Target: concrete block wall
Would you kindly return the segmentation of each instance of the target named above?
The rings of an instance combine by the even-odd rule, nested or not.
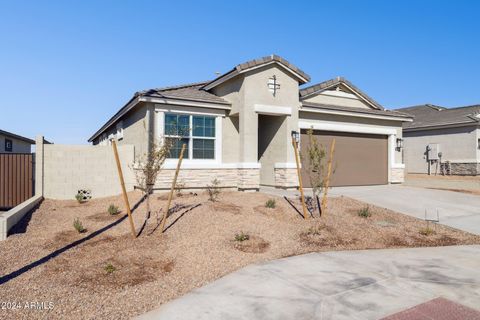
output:
[[[45,144],[43,147],[43,194],[45,198],[60,199],[74,199],[75,194],[81,189],[86,189],[91,190],[93,198],[117,195],[121,193],[121,188],[112,146],[65,145]],[[131,168],[134,161],[134,146],[130,145],[122,145],[118,147],[119,156],[121,161],[127,191],[133,190],[135,179]]]
[[[391,183],[403,183],[404,181],[404,175],[405,169],[403,168],[391,168]]]
[[[450,174],[453,175],[470,175],[474,176],[476,175],[480,175],[480,163],[476,163],[472,162],[470,163],[464,162],[466,163],[456,162],[451,162],[450,165]]]

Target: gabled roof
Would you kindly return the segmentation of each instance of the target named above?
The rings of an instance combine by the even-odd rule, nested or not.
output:
[[[430,128],[428,127],[447,126],[480,125],[480,105],[475,105],[453,108],[447,108],[430,104],[424,104],[415,106],[397,109],[395,110],[414,116],[414,121],[410,123],[405,123],[403,126],[405,130],[411,129]]]
[[[35,144],[35,141],[33,140],[19,135],[6,131],[0,129],[0,135],[3,135],[16,139],[32,144]]]
[[[335,87],[341,84],[343,85],[355,93],[366,102],[374,108],[380,110],[385,110],[382,106],[358,88],[349,81],[343,77],[338,77],[333,79],[332,79],[301,89],[300,92],[300,100],[303,100],[313,95],[318,94],[333,87]]]
[[[403,118],[406,121],[410,121],[414,117],[406,113],[390,110],[384,110],[372,109],[353,107],[340,106],[332,105],[302,101],[302,107],[300,111],[304,110],[307,108],[312,110],[315,109],[321,109],[339,111],[360,113],[361,114],[366,114],[383,116]]]
[[[191,102],[212,103],[223,106],[226,110],[231,104],[222,98],[221,98],[200,88],[208,82],[205,81],[201,82],[165,87],[145,90],[136,92],[132,98],[115,114],[96,132],[90,137],[88,141],[91,142],[116,122],[124,115],[134,107],[144,98],[159,98],[190,101]]]
[[[310,76],[300,69],[283,58],[277,55],[273,54],[272,55],[263,57],[258,59],[251,60],[237,65],[231,70],[221,75],[215,79],[209,82],[203,86],[203,89],[209,90],[226,81],[236,76],[237,75],[262,66],[273,63],[276,63],[286,69],[291,73],[298,79],[300,84],[304,84],[310,81]]]

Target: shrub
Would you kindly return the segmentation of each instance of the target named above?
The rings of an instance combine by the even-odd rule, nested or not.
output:
[[[370,217],[372,215],[370,211],[369,206],[366,206],[364,207],[358,211],[358,216],[366,218]]]
[[[177,197],[179,197],[183,196],[182,189],[186,188],[185,187],[185,183],[182,179],[182,181],[177,181],[175,187],[175,193]]]
[[[309,228],[306,233],[307,235],[318,236],[322,234],[322,230],[324,229],[324,226],[314,226]]]
[[[77,203],[82,203],[84,201],[84,197],[82,193],[78,192],[75,196],[75,199],[79,202]]]
[[[116,272],[116,268],[110,263],[109,263],[104,267],[104,271],[105,270],[107,274],[110,274],[114,272],[115,270]]]
[[[275,208],[276,204],[276,203],[275,199],[270,199],[265,203],[265,207],[270,208]]]
[[[243,232],[239,232],[241,233],[235,235],[235,241],[242,242],[250,239],[249,235]]]
[[[422,235],[427,236],[429,236],[435,234],[435,230],[434,230],[428,226],[427,227],[420,229],[419,233]]]
[[[86,231],[86,230],[83,225],[81,221],[80,222],[79,218],[76,218],[73,223],[73,225],[75,229],[78,233],[82,233]]]
[[[120,211],[118,207],[112,204],[110,204],[107,210],[110,215],[117,215]]]
[[[211,184],[207,185],[207,192],[209,196],[209,200],[213,202],[217,201],[217,199],[221,192],[219,187],[220,183],[218,179],[216,178],[212,180]]]

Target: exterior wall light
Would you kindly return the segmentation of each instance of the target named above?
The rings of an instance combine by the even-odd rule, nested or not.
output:
[[[401,151],[401,150],[404,146],[403,144],[404,140],[400,138],[397,138],[396,141],[396,149],[397,151]]]
[[[300,141],[300,133],[297,131],[292,131],[291,134],[293,140],[298,144]]]

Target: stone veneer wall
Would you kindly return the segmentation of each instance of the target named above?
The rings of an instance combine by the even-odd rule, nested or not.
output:
[[[405,169],[403,168],[391,168],[391,183],[403,183],[404,181],[404,173]]]
[[[181,169],[177,181],[182,184],[184,188],[191,188],[195,189],[200,188],[204,188],[208,185],[216,178],[220,183],[220,187],[225,188],[237,188],[241,190],[250,189],[259,189],[260,173],[259,169],[245,169],[229,168],[227,169]],[[161,189],[166,190],[170,188],[175,173],[175,169],[163,169],[157,179],[154,189]]]
[[[470,175],[474,176],[476,175],[480,175],[480,163],[457,163],[451,162],[450,165],[451,170],[450,173],[452,175]]]
[[[298,188],[298,177],[297,172],[295,168],[276,168],[274,169],[275,175],[275,187],[280,188],[288,189],[289,188]]]

